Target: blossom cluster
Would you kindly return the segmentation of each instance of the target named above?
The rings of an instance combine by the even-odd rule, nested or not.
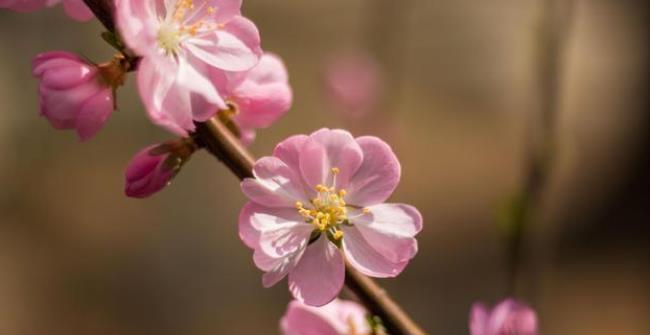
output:
[[[293,98],[286,67],[280,57],[262,50],[259,32],[255,24],[241,14],[242,0],[114,0],[116,29],[107,39],[119,52],[108,62],[94,63],[73,53],[62,51],[45,52],[34,58],[32,72],[39,81],[40,111],[55,129],[75,129],[80,140],[88,140],[97,134],[117,107],[117,91],[124,83],[129,72],[134,72],[139,94],[150,121],[180,138],[147,146],[134,156],[125,173],[125,194],[130,197],[144,198],[163,190],[202,144],[195,137],[197,124],[215,118],[246,146],[254,141],[257,129],[269,127],[290,109]],[[294,298],[279,326],[284,335],[328,334],[355,335],[379,334],[381,321],[376,322],[357,302],[337,300],[345,281],[346,271],[356,271],[371,277],[386,278],[399,276],[418,252],[417,236],[423,228],[423,218],[416,208],[407,204],[387,202],[400,182],[402,169],[394,151],[385,141],[373,136],[355,137],[346,130],[324,128],[307,135],[294,135],[277,144],[272,154],[255,161],[251,177],[241,181],[241,190],[249,199],[240,212],[238,225],[240,240],[253,251],[253,263],[263,272],[262,285],[269,288],[287,277],[289,290]],[[535,312],[513,300],[506,300],[491,311],[482,305],[473,306],[470,324],[472,335],[536,334]],[[349,110],[366,110],[375,103],[378,87],[366,87],[375,80],[374,69],[366,68],[356,72],[347,70],[332,77],[333,91]],[[89,20],[93,14],[82,0],[0,0],[0,7],[20,12],[30,12],[62,2],[67,14],[78,20]]]

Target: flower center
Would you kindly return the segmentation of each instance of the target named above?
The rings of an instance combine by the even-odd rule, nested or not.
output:
[[[163,51],[167,55],[176,54],[179,49],[180,42],[181,38],[181,34],[179,30],[171,24],[166,22],[163,22],[160,27],[157,37],[158,45]]]
[[[333,176],[332,186],[327,186],[320,184],[315,186],[315,190],[318,192],[316,197],[310,200],[310,208],[305,208],[305,204],[296,201],[296,207],[301,216],[305,218],[306,222],[311,223],[315,228],[314,232],[318,234],[325,232],[331,241],[336,242],[342,239],[344,234],[340,227],[342,225],[352,225],[349,219],[359,216],[348,217],[348,208],[355,208],[346,203],[344,198],[347,193],[345,189],[336,190],[336,177],[340,172],[340,168],[334,167],[330,170]],[[361,215],[369,213],[369,209],[363,208]]]
[[[158,47],[167,55],[177,55],[183,39],[188,36],[193,37],[205,32],[215,30],[223,27],[223,24],[214,23],[212,18],[208,18],[217,12],[217,8],[207,5],[209,1],[204,1],[196,7],[193,0],[178,0],[169,4],[166,17],[161,19],[160,25],[157,36]]]

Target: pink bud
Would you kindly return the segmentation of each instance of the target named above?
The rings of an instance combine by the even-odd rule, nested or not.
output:
[[[472,307],[470,314],[469,326],[471,335],[535,335],[538,333],[537,318],[535,311],[524,303],[508,298],[501,302],[492,309],[490,309],[481,303],[475,303]]]
[[[111,88],[99,74],[98,68],[94,65],[88,63],[73,53],[56,51],[40,54],[34,59],[32,68],[34,76],[40,79],[39,92],[40,96],[41,114],[49,120],[53,127],[60,129],[75,129],[81,141],[86,140],[93,136],[103,125],[113,110],[113,97]]]
[[[140,151],[133,157],[126,170],[125,175],[126,179],[125,194],[130,197],[141,198],[148,197],[161,190],[168,184],[177,172],[176,166],[180,165],[179,159],[164,147],[164,145],[152,145]]]

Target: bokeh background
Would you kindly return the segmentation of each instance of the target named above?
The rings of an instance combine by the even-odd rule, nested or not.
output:
[[[296,100],[292,109],[274,128],[260,131],[251,150],[258,156],[269,154],[279,139],[325,127],[345,127],[357,134],[376,134],[390,142],[403,164],[403,179],[393,199],[416,205],[426,218],[418,255],[399,278],[380,281],[430,334],[466,334],[468,309],[476,299],[492,303],[510,293],[506,245],[497,224],[500,208],[525,184],[529,143],[535,138],[539,113],[555,113],[552,169],[523,240],[525,253],[515,294],[538,309],[543,334],[603,334],[650,335],[649,152],[648,103],[648,3],[643,1],[571,0],[557,69],[557,104],[549,104],[544,88],[543,51],[539,42],[546,1],[357,0],[351,1],[245,0],[244,13],[260,27],[264,48],[283,56],[289,69]],[[114,51],[98,37],[102,27],[96,22],[81,24],[67,19],[60,7],[26,15],[0,11],[0,334],[122,334],[274,334],[289,297],[285,283],[264,290],[248,249],[237,239],[236,218],[245,200],[233,175],[206,152],[196,154],[169,188],[146,201],[123,196],[123,171],[132,154],[144,146],[170,137],[147,121],[131,78],[119,94],[119,109],[98,136],[81,145],[71,132],[54,131],[38,112],[35,80],[30,75],[30,59],[39,52],[55,49],[75,51],[97,61],[108,60]],[[336,111],[324,93],[323,74],[326,61],[348,50],[364,50],[377,59],[384,72],[385,88],[379,109],[358,120]]]

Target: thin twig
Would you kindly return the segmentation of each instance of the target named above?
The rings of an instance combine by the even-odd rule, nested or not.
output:
[[[524,162],[524,184],[519,198],[522,213],[511,237],[509,241],[509,257],[508,261],[510,288],[514,294],[524,255],[524,245],[523,240],[531,225],[536,218],[536,212],[541,206],[542,196],[548,184],[554,156],[557,119],[560,107],[561,79],[563,68],[564,52],[572,18],[574,4],[572,0],[544,0],[542,4],[542,8],[536,33],[536,73],[539,79],[538,84],[539,109],[531,117],[528,123],[528,140]]]
[[[425,335],[426,333],[418,327],[396,302],[391,299],[385,291],[371,279],[358,272],[346,263],[346,285],[353,291],[372,314],[380,317],[385,328],[393,335]],[[200,144],[221,161],[240,179],[251,177],[254,160],[253,156],[242,146],[240,142],[216,116],[207,121],[196,124],[197,128],[193,136]],[[113,17],[114,7],[110,0],[84,0],[107,29],[114,34],[115,30]]]

